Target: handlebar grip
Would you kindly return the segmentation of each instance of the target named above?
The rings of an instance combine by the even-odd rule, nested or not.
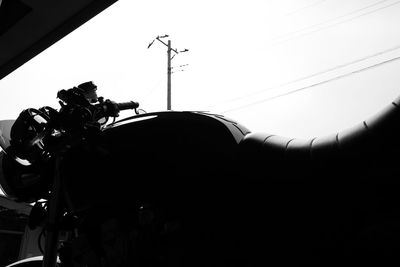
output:
[[[138,102],[130,101],[129,102],[117,103],[117,106],[119,110],[134,109],[138,108],[139,107],[139,103]]]

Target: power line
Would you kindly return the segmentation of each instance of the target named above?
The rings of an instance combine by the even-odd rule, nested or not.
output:
[[[332,19],[327,20],[323,22],[312,25],[277,37],[277,38],[272,39],[274,46],[284,43],[288,41],[309,35],[317,32],[343,24],[354,20],[364,16],[368,15],[395,5],[400,3],[400,0],[380,8],[375,9],[369,12],[364,13],[339,22],[327,25],[324,27],[311,31],[305,32],[306,30],[314,28],[342,18],[347,17],[351,15],[380,4],[390,0],[383,0],[378,2],[362,8],[351,12]],[[300,33],[299,36],[295,34]]]
[[[376,64],[359,69],[351,72],[334,77],[330,79],[319,82],[306,86],[284,93],[264,99],[260,100],[250,103],[234,108],[220,112],[219,113],[223,114],[229,112],[242,109],[245,108],[258,104],[270,101],[274,99],[278,98],[303,91],[317,86],[331,82],[339,79],[353,75],[367,70],[372,69],[385,64],[393,62],[400,59],[400,56],[398,56],[387,60],[383,61]]]
[[[360,62],[368,59],[374,57],[396,50],[400,48],[399,44],[393,48],[388,49],[374,54],[369,56],[358,59],[339,65],[305,76],[299,78],[291,81],[280,84],[276,86],[265,89],[245,95],[246,96],[237,97],[216,105],[218,105],[236,101],[241,99],[262,93],[268,90],[276,89],[282,87],[304,80],[329,72],[333,71],[337,69],[346,67],[346,66]],[[318,30],[307,33],[309,34],[331,27],[341,24],[346,22],[372,13],[380,10],[400,3],[400,1],[396,1],[396,2],[386,6],[371,11],[352,18],[346,21],[340,22]],[[316,25],[324,24],[327,22],[336,20],[339,18],[345,17],[349,15],[382,3],[389,0],[383,0],[352,12]],[[308,27],[309,28],[315,27],[315,25]],[[287,41],[291,39],[287,39]]]
[[[385,2],[390,1],[388,0],[384,0],[380,1],[362,8],[355,10],[352,11],[343,15],[330,19],[326,20],[322,22],[305,27],[282,35],[275,38],[270,41],[277,41],[275,44],[278,44],[285,41],[291,40],[290,36],[303,32],[309,29],[312,29],[319,26],[324,25],[328,23],[333,21],[337,21],[337,20],[359,12],[363,10],[367,9]],[[340,24],[341,23],[348,22],[346,21],[342,22],[338,23]],[[323,28],[319,30],[322,30],[326,28]],[[282,42],[279,42],[280,38]],[[301,35],[296,38],[303,36]]]
[[[305,76],[278,85],[242,96],[231,99],[222,103],[217,104],[213,106],[215,106],[236,101],[265,92],[266,91],[279,88],[301,81],[336,70],[337,69],[343,68],[356,63],[378,56],[382,55],[386,53],[391,52],[400,48],[400,44],[394,47],[362,58],[339,65]],[[396,1],[396,2],[381,8],[372,11],[367,13],[361,14],[360,16],[351,18],[351,20],[355,19],[361,16],[367,15],[377,11],[400,3],[400,1]],[[384,0],[368,6],[357,10],[352,12],[353,13],[366,9],[384,2],[389,0]],[[349,15],[351,13],[341,16],[342,17]],[[331,25],[332,27],[336,25]],[[323,29],[319,29],[318,31]],[[308,33],[311,34],[312,32]],[[335,20],[338,18],[334,19]],[[340,22],[343,23],[345,22]]]
[[[373,4],[363,7],[359,9],[354,10],[348,13],[341,15],[337,17],[326,20],[322,22],[317,23],[312,25],[307,26],[297,30],[284,34],[273,39],[279,39],[288,35],[290,35],[312,28],[322,25],[323,25],[330,22],[335,21],[341,18],[346,17],[353,14],[357,13],[363,10],[367,9],[385,2],[389,1],[391,0],[381,0],[381,1],[373,3]]]
[[[311,4],[301,7],[290,12],[284,15],[287,16],[292,15],[296,13],[300,12],[304,10],[318,5],[322,3],[328,1],[326,0],[322,0],[315,2]]]
[[[160,88],[161,81],[162,82],[165,78],[164,76],[160,76],[156,83],[149,89],[146,90],[146,94],[143,96],[146,98],[150,96],[153,92]]]
[[[358,63],[375,57],[380,56],[393,51],[400,49],[400,45],[397,45],[393,47],[373,54],[368,56],[364,57],[351,61],[326,69],[312,74],[295,79],[284,83],[255,92],[247,94],[243,96],[237,97],[216,105],[213,106],[215,106],[224,104],[236,101],[260,94],[266,91],[267,91],[280,88],[289,85],[305,80],[333,71],[339,69]]]

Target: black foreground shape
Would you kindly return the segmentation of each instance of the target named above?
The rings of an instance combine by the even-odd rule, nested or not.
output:
[[[137,224],[135,208],[142,203],[150,204],[159,220],[161,228],[175,222],[178,230],[148,245],[149,257],[161,262],[172,255],[176,255],[182,265],[211,266],[257,266],[269,264],[308,264],[379,263],[398,262],[400,229],[399,174],[398,152],[400,147],[400,112],[398,106],[400,100],[396,99],[391,105],[375,116],[348,130],[329,136],[307,140],[292,139],[261,133],[249,133],[244,127],[221,116],[190,112],[163,112],[146,114],[127,119],[104,131],[101,137],[93,147],[87,145],[70,151],[66,158],[64,169],[67,193],[71,207],[78,213],[86,213],[89,206],[94,216],[88,216],[88,229],[114,216],[128,228]]]

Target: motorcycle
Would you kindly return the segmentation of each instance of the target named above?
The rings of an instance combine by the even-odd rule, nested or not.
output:
[[[12,127],[10,132],[0,126],[3,151],[2,167],[4,175],[0,176],[0,183],[7,196],[18,201],[34,203],[29,224],[30,228],[43,227],[43,233],[39,239],[45,238],[44,266],[54,266],[58,255],[61,266],[254,266],[270,264],[303,264],[382,263],[397,260],[400,214],[398,167],[396,154],[400,145],[399,98],[379,114],[350,129],[329,136],[304,140],[287,138],[265,133],[251,133],[246,127],[224,116],[202,112],[169,111],[140,114],[137,102],[117,103],[97,97],[95,84],[89,82],[58,93],[61,107],[58,111],[50,107],[24,110],[14,122],[2,122]],[[109,122],[109,118],[117,119],[120,110],[135,109],[135,116]]]
[[[97,97],[95,84],[88,82],[77,87],[57,92],[61,107],[58,111],[50,107],[24,109],[14,123],[8,135],[3,133],[4,149],[1,184],[4,191],[9,198],[19,201],[34,203],[29,224],[32,229],[44,225],[41,238],[45,235],[44,266],[54,266],[58,254],[63,265],[70,266],[129,266],[137,264],[145,266],[162,262],[170,264],[181,260],[186,240],[179,243],[179,239],[187,239],[182,233],[185,227],[195,228],[193,209],[196,205],[205,212],[214,204],[207,200],[210,196],[205,181],[225,176],[226,167],[221,164],[221,159],[235,159],[237,144],[249,130],[221,116],[197,112],[161,112],[140,114],[137,102],[117,103]],[[137,113],[131,117],[116,121],[120,111],[133,108]],[[68,237],[60,243],[60,235]],[[166,251],[160,252],[160,245]],[[114,122],[107,123],[110,117]],[[191,223],[183,223],[184,219]]]

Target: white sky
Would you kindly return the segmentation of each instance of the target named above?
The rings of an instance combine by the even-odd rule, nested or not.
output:
[[[324,135],[347,128],[367,118],[384,107],[400,94],[400,60],[392,59],[400,56],[400,0],[243,0],[163,1],[159,0],[139,1],[120,0],[108,9],[0,81],[0,119],[15,118],[24,108],[48,105],[58,108],[56,94],[58,90],[69,88],[91,79],[98,87],[98,94],[116,101],[136,100],[148,112],[166,110],[166,47],[156,41],[149,50],[146,46],[158,35],[169,34],[174,48],[181,49],[188,48],[190,52],[178,54],[173,60],[173,66],[188,64],[183,71],[174,73],[172,77],[172,109],[177,110],[203,110],[223,114],[241,123],[254,132],[265,132],[287,136],[305,138]],[[308,88],[296,93],[273,99],[269,98],[302,88]]]
[[[307,138],[329,134],[352,126],[366,119],[384,107],[400,94],[400,60],[395,59],[400,56],[400,0],[394,0],[214,0],[192,1],[174,0],[166,1],[158,0],[138,1],[120,0],[108,9],[0,81],[0,119],[14,119],[24,108],[48,105],[58,108],[56,94],[58,90],[70,88],[83,82],[93,80],[98,86],[98,94],[116,101],[136,100],[148,112],[166,110],[166,47],[156,41],[149,50],[146,45],[158,35],[169,34],[174,48],[181,49],[188,48],[190,52],[177,55],[173,60],[173,66],[189,64],[182,72],[175,72],[172,77],[172,106],[174,110],[203,110],[223,114],[241,123],[254,132],[265,132],[292,137]],[[276,98],[272,97],[296,90],[299,92]]]

